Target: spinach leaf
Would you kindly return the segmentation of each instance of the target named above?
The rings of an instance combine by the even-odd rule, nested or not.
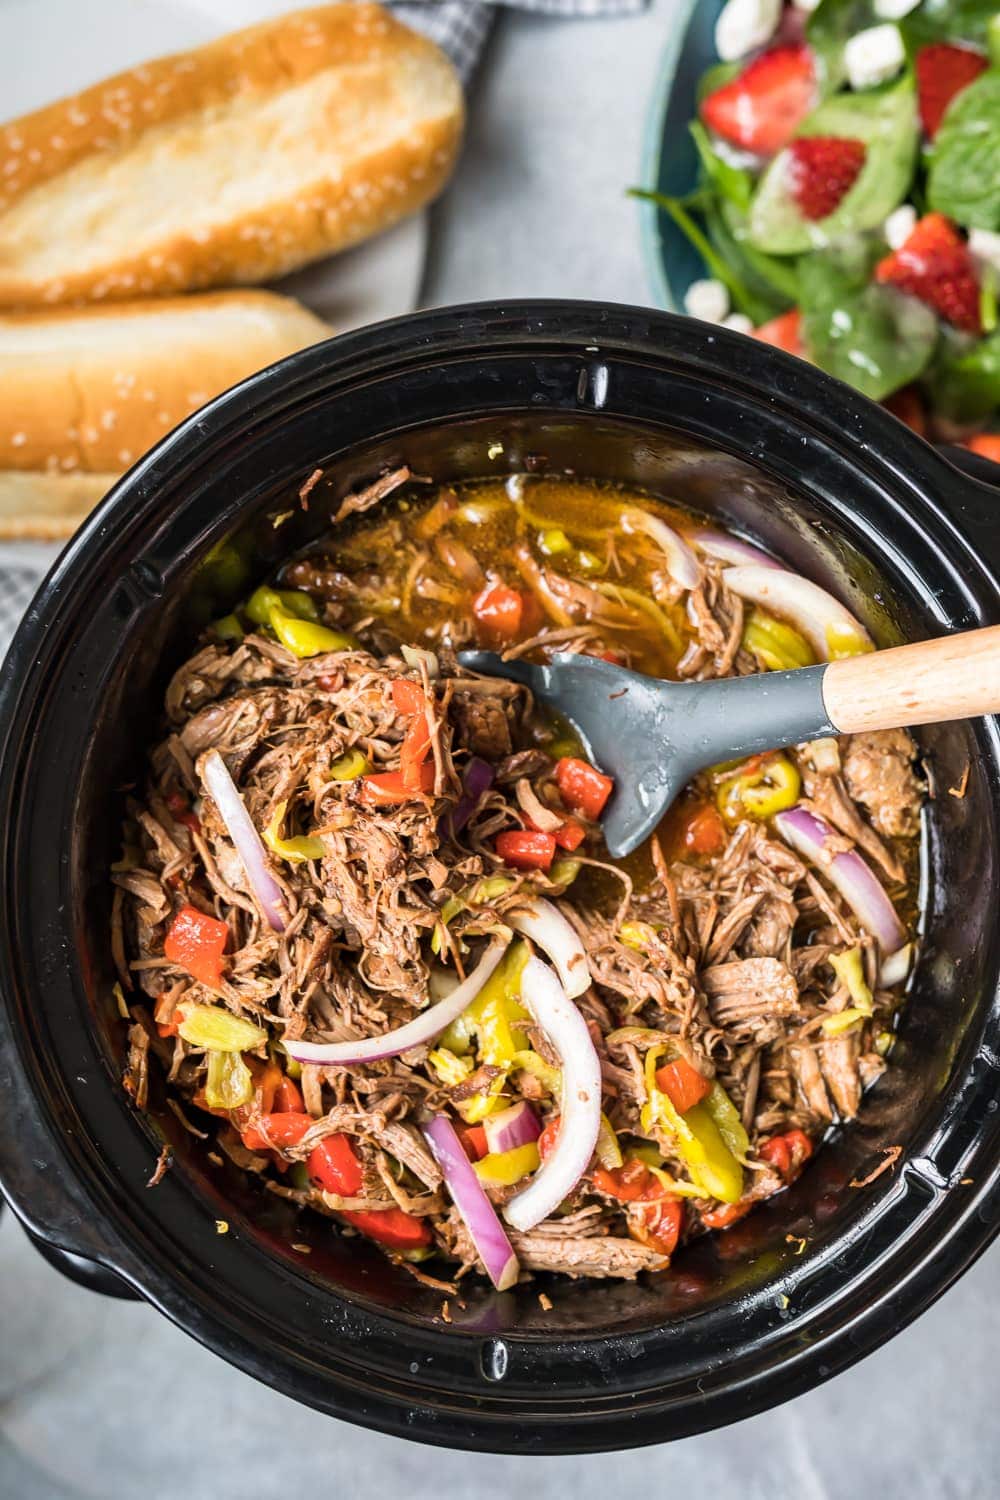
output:
[[[931,207],[947,215],[963,225],[994,231],[1000,229],[1000,69],[994,68],[984,73],[956,97],[949,106],[934,142],[928,181],[928,199]]]
[[[793,258],[771,257],[757,250],[750,244],[747,232],[747,217],[730,202],[722,201],[713,209],[707,209],[705,215],[707,228],[716,247],[738,271],[745,283],[774,306],[772,315],[798,302],[797,260]]]
[[[872,0],[822,0],[809,17],[806,26],[806,38],[812,49],[816,60],[819,86],[823,97],[835,92],[844,81],[846,74],[843,58],[845,45],[850,36],[876,22]]]
[[[735,308],[749,316],[756,323],[765,321],[771,316],[770,303],[764,303],[745,283],[738,272],[716,248],[681,200],[658,192],[633,187],[628,190],[630,196],[654,203],[670,217],[703,259],[707,274],[721,281],[727,288]]]
[[[696,146],[704,175],[723,198],[731,202],[744,213],[748,209],[753,190],[753,181],[749,173],[725,161],[713,149],[707,131],[699,121],[694,121],[688,126]]]
[[[755,248],[773,255],[801,254],[834,243],[848,235],[877,226],[905,198],[913,177],[918,145],[918,133],[915,86],[909,73],[889,84],[863,93],[841,94],[827,100],[808,116],[798,134],[802,136],[828,135],[860,139],[867,145],[866,161],[855,182],[831,215],[813,222],[804,218],[787,188],[789,152],[780,152],[763,175],[751,205],[748,237]]]
[[[950,331],[943,337],[938,354],[928,374],[926,385],[935,408],[945,416],[960,422],[978,420],[1000,411],[1000,330],[996,330],[989,337],[970,343],[968,338]]]
[[[846,242],[836,250],[807,255],[798,263],[803,339],[815,364],[878,401],[919,377],[931,360],[938,338],[938,321],[933,311],[917,300],[871,280],[871,273],[881,246],[859,238]]]
[[[901,22],[901,29],[908,46],[914,48],[941,40],[964,41],[986,46],[990,25],[998,10],[997,0],[923,0],[922,4]]]

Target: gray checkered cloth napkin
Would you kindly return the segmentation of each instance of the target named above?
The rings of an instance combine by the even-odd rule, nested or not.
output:
[[[501,3],[514,8],[553,17],[592,17],[634,14],[644,9],[649,0],[489,0],[489,4],[474,0],[404,0],[390,7],[401,19],[436,42],[451,58],[465,83],[469,83],[481,56]],[[13,634],[41,579],[59,552],[58,546],[0,543],[0,659],[1,663]]]

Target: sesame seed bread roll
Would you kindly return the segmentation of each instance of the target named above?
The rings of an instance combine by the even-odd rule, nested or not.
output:
[[[342,3],[293,12],[189,52],[155,60],[0,127],[0,306],[19,307],[135,298],[228,284],[264,282],[371,236],[418,209],[442,188],[454,165],[463,123],[463,97],[456,73],[442,51],[372,3]]]
[[[67,536],[114,479],[183,419],[214,396],[274,361],[331,335],[331,328],[293,299],[264,291],[226,291],[111,305],[0,314],[0,477],[8,481],[0,490],[0,536]],[[65,483],[39,485],[38,510],[25,503],[32,493],[25,477],[13,484],[11,470],[23,476],[62,478]]]

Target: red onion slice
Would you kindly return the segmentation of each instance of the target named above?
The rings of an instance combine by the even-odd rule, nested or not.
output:
[[[885,988],[892,988],[903,983],[909,977],[914,955],[914,944],[906,943],[903,947],[890,954],[881,965],[878,977],[878,983]]]
[[[841,838],[827,821],[799,805],[775,816],[774,823],[787,843],[824,872],[855,914],[863,927],[875,937],[884,955],[893,955],[906,943],[906,933],[885,890],[861,855],[854,850],[830,854],[827,840],[835,848]]]
[[[494,768],[486,761],[478,757],[473,757],[466,766],[463,776],[463,794],[453,808],[441,816],[441,830],[453,839],[467,824],[482,798],[492,785],[495,778]]]
[[[561,1123],[556,1144],[526,1188],[511,1199],[503,1212],[508,1223],[519,1232],[528,1232],[557,1209],[586,1172],[595,1149],[601,1120],[602,1087],[600,1062],[584,1018],[549,967],[533,956],[523,968],[520,997],[559,1055],[562,1067]]]
[[[449,1119],[443,1115],[437,1115],[421,1127],[431,1151],[440,1168],[455,1205],[468,1229],[476,1249],[491,1280],[498,1291],[504,1291],[516,1283],[519,1272],[519,1264],[503,1227],[476,1174]]]
[[[799,575],[780,568],[746,565],[727,569],[722,576],[728,587],[739,596],[788,621],[804,635],[821,661],[873,649],[873,644],[867,632],[849,611],[824,589]]]
[[[556,970],[563,988],[570,999],[575,999],[589,989],[591,978],[586,953],[578,935],[570,923],[552,903],[542,898],[534,898],[515,911],[504,913],[504,922],[528,938],[548,956]]]
[[[474,970],[443,999],[401,1027],[379,1036],[340,1043],[312,1043],[295,1040],[284,1041],[285,1051],[298,1062],[342,1066],[373,1062],[399,1055],[413,1048],[431,1042],[467,1009],[496,969],[509,945],[508,936],[492,941]]]
[[[696,588],[701,581],[702,569],[695,552],[681,536],[661,519],[638,509],[630,509],[623,512],[620,518],[622,529],[628,533],[642,532],[659,545],[665,554],[668,572],[680,587],[690,590]]]
[[[485,1118],[483,1124],[488,1149],[492,1153],[498,1153],[518,1148],[536,1141],[541,1133],[541,1126],[531,1106],[527,1101],[521,1100],[508,1108]]]
[[[735,536],[718,532],[708,528],[703,528],[692,533],[692,539],[702,552],[716,559],[733,565],[748,564],[773,569],[781,569],[781,564],[759,548]]]
[[[264,845],[220,753],[214,749],[205,755],[200,764],[199,773],[205,788],[212,798],[243,865],[250,888],[270,927],[277,932],[283,932],[287,924],[288,914],[281,888],[271,874]]]

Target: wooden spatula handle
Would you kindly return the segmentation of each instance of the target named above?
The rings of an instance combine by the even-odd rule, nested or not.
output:
[[[831,662],[823,678],[823,699],[831,721],[840,731],[848,733],[902,727],[1000,713],[1000,625]]]

